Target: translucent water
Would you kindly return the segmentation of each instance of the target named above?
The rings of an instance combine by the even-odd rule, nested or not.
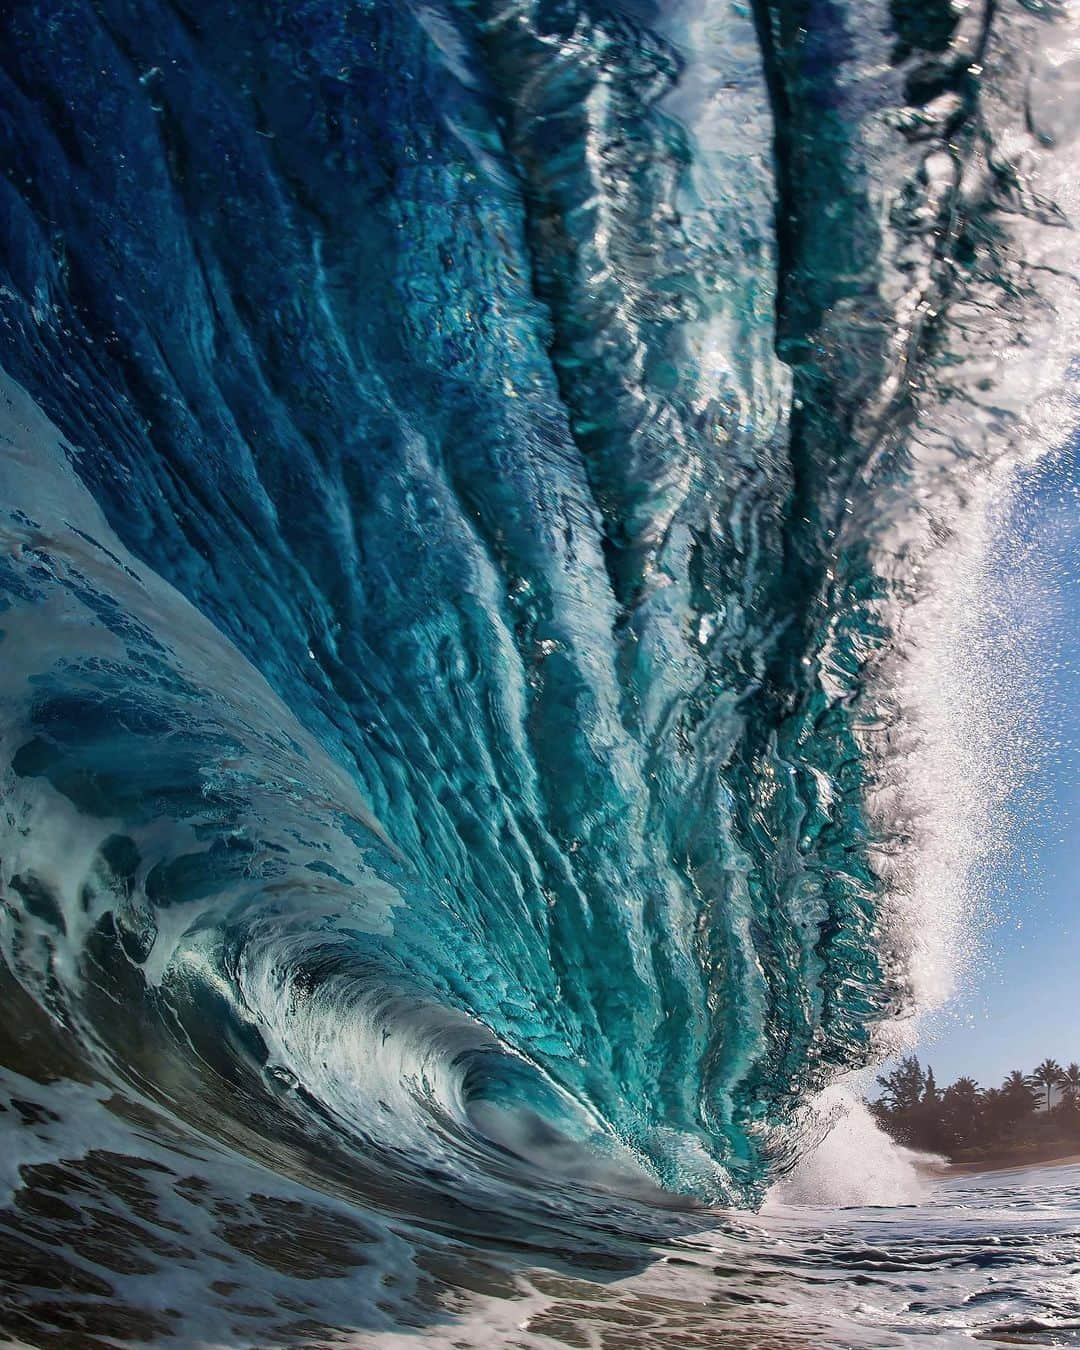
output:
[[[862,1139],[875,1179],[860,1204],[847,1204],[850,1155],[812,1165],[797,1187],[782,1187],[760,1214],[661,1210],[578,1185],[572,1199],[549,1184],[546,1226],[533,1205],[529,1219],[478,1239],[464,1231],[469,1214],[461,1207],[445,1223],[378,1217],[343,1175],[331,1194],[295,1179],[296,1155],[282,1148],[265,1154],[262,1166],[166,1129],[146,1113],[127,1120],[116,1098],[107,1106],[84,1089],[45,1090],[19,1083],[21,1190],[3,1221],[3,1254],[9,1278],[4,1328],[22,1344],[114,1344],[112,1339],[198,1345],[339,1344],[373,1350],[404,1350],[418,1341],[437,1347],[748,1347],[963,1345],[1075,1345],[1080,1335],[1080,1166],[1059,1166],[934,1181]],[[44,1256],[38,1243],[46,1233],[56,1246]]]
[[[992,845],[1006,755],[982,724],[970,657],[989,507],[1072,423],[1068,368],[1075,351],[1077,13],[1057,4],[578,3],[15,1],[0,12],[0,947],[3,959],[5,1329],[34,1343],[65,1336],[224,1343],[432,1329],[489,1294],[515,1309],[520,1272],[545,1265],[619,1300],[620,1281],[670,1277],[657,1253],[715,1249],[715,1209],[752,1211],[824,1132],[814,1095],[901,1039],[913,1013],[946,993],[969,934],[972,871]],[[792,1288],[812,1285],[812,1223],[724,1219],[751,1265],[782,1242]]]

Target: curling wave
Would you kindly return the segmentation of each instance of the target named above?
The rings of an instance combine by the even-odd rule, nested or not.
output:
[[[754,1206],[806,1141],[806,1097],[873,1056],[888,1023],[939,992],[964,919],[966,872],[986,830],[978,792],[954,792],[984,771],[947,677],[956,619],[977,577],[980,513],[1017,463],[1061,438],[1076,311],[1065,167],[1077,57],[1076,16],[1053,5],[631,3],[99,3],[16,2],[1,17],[0,523],[3,948],[13,1023],[2,1045],[14,1096],[56,1118],[104,1119],[167,1175],[205,1148],[347,1200],[356,1243],[394,1244],[384,1220],[553,1248],[694,1222],[690,1202]]]

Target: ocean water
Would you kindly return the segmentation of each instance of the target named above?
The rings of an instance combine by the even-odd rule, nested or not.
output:
[[[897,1046],[961,973],[1016,756],[985,708],[992,663],[980,607],[987,543],[1016,471],[1065,441],[1076,419],[1079,11],[1051,0],[590,3],[385,0],[14,0],[0,9],[0,1132],[0,1326],[17,1344],[375,1344],[418,1335],[450,1345],[881,1344],[982,1333],[1062,1344],[1078,1292],[1074,1174],[929,1185],[833,1086]]]

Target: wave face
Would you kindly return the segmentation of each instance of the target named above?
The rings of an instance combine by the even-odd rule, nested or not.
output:
[[[0,247],[2,714],[5,1063],[38,1139],[22,1170],[72,1156],[58,1120],[168,1173],[205,1151],[349,1199],[352,1228],[378,1247],[375,1214],[439,1230],[562,1244],[600,1224],[652,1230],[675,1197],[751,1206],[799,1151],[805,1096],[872,1056],[880,1023],[911,1006],[952,902],[915,896],[920,827],[909,784],[926,765],[908,659],[926,586],[981,485],[1048,437],[1023,411],[1061,377],[1046,286],[1069,235],[1049,193],[1067,139],[1073,20],[1052,5],[955,9],[937,0],[859,6],[813,0],[457,3],[14,0],[0,18]],[[1029,350],[1019,365],[998,359],[1020,332]],[[54,1213],[31,1241],[59,1242]]]

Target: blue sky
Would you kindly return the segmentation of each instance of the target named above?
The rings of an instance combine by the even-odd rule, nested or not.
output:
[[[1076,443],[1022,477],[1018,494],[994,545],[988,601],[1002,632],[1001,686],[993,696],[1020,710],[1038,754],[1037,766],[1016,798],[1006,857],[999,860],[986,887],[992,916],[983,936],[982,952],[951,1005],[929,1023],[916,1052],[931,1063],[940,1084],[967,1072],[985,1086],[994,1085],[1012,1068],[1030,1069],[1047,1054],[1062,1063],[1080,1060],[1080,791],[1077,772],[1080,713],[1080,456]]]

